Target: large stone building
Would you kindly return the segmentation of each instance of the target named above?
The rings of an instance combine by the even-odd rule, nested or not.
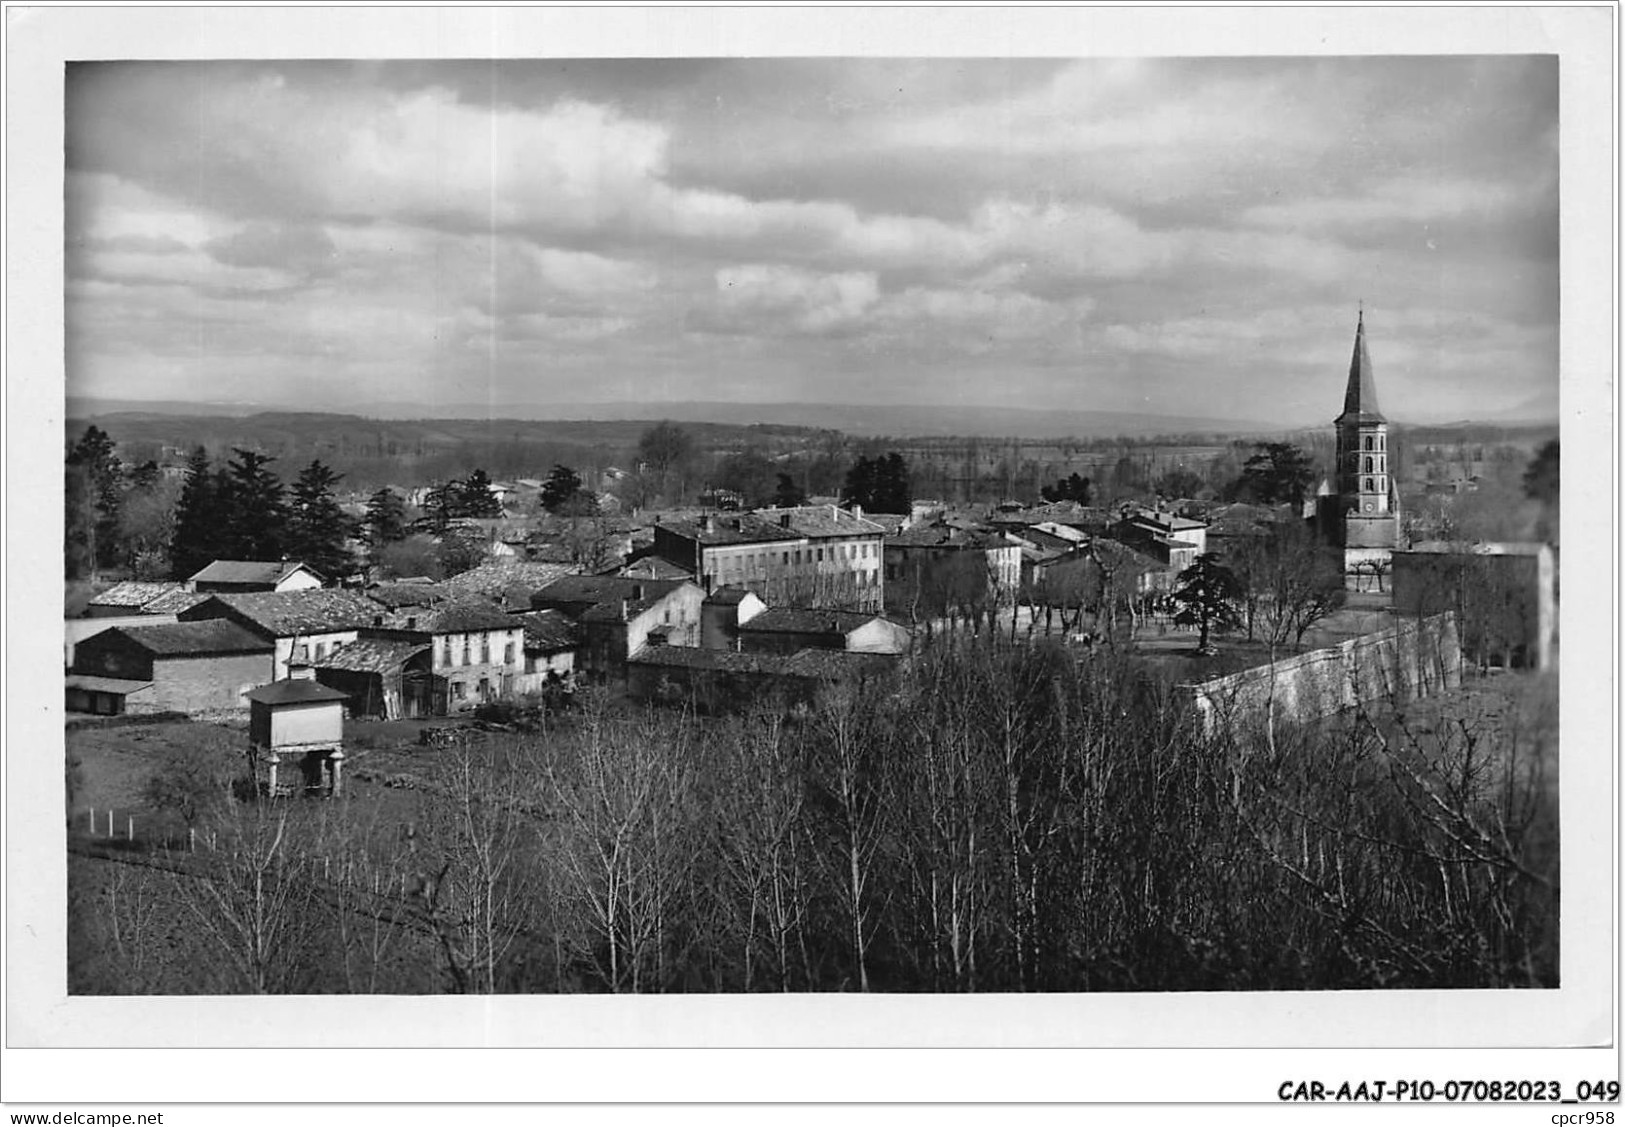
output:
[[[690,572],[706,593],[727,585],[747,589],[770,604],[843,608],[874,611],[883,606],[883,526],[834,505],[809,505],[670,522],[656,526],[653,554]]]
[[[1354,573],[1375,569],[1385,570],[1398,543],[1400,529],[1398,495],[1389,467],[1388,424],[1378,405],[1373,372],[1364,330],[1362,309],[1359,317],[1342,413],[1336,419],[1336,469],[1334,494],[1321,500],[1320,520],[1332,542],[1343,550],[1345,572]]]

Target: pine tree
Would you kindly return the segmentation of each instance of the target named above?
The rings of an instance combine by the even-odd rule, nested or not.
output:
[[[1241,623],[1238,605],[1246,596],[1245,587],[1235,573],[1219,561],[1218,553],[1207,553],[1197,557],[1196,562],[1179,574],[1177,587],[1171,596],[1179,608],[1174,617],[1176,624],[1197,626],[1200,632],[1198,649],[1202,651],[1210,651],[1211,630],[1233,628]]]
[[[68,555],[70,560],[78,559],[92,570],[117,563],[119,557],[118,528],[124,489],[124,471],[109,434],[91,425],[70,450],[66,460],[70,479],[66,499],[72,507],[67,514]]]
[[[340,507],[334,495],[334,487],[342,478],[318,460],[314,460],[300,474],[291,491],[285,548],[289,557],[306,563],[325,576],[334,580],[352,573],[356,562],[345,543],[355,531],[354,524]]]
[[[282,481],[267,467],[275,459],[251,450],[235,448],[236,459],[228,464],[229,485],[226,495],[226,547],[229,553],[225,558],[245,560],[277,560],[283,557],[287,530],[287,509]]]
[[[794,481],[788,473],[777,473],[777,485],[772,500],[773,506],[782,508],[795,507],[801,505],[805,502],[806,494]]]
[[[199,446],[189,458],[187,472],[177,506],[174,532],[169,551],[172,577],[185,580],[223,555],[225,547],[224,475],[213,468],[204,449]]]
[[[557,463],[543,486],[540,499],[544,508],[556,515],[591,515],[597,511],[597,499],[584,488],[581,478],[572,468]]]
[[[370,496],[365,521],[368,541],[375,553],[384,545],[405,539],[408,533],[404,500],[389,487],[381,487]]]
[[[484,469],[476,468],[460,484],[457,490],[458,511],[456,515],[474,518],[496,518],[502,516],[502,506],[491,489],[491,480]]]

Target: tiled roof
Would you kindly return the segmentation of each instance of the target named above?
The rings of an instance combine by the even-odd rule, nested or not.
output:
[[[834,633],[848,634],[875,620],[877,615],[834,610],[820,610],[785,607],[773,607],[763,611],[740,625],[741,631],[768,633],[828,634]]]
[[[219,616],[215,608],[223,608],[266,634],[277,637],[357,629],[372,623],[380,608],[375,603],[349,591],[326,589],[311,589],[291,592],[224,593],[211,595],[209,599],[184,613],[190,621]]]
[[[706,545],[761,543],[803,538],[818,539],[885,535],[884,526],[833,505],[810,505],[791,508],[757,510],[753,512],[704,518],[668,521],[662,527],[671,532]]]
[[[407,606],[428,606],[448,598],[451,592],[436,584],[406,583],[377,584],[364,592],[365,597],[389,609]]]
[[[705,598],[704,603],[712,605],[738,605],[747,597],[754,594],[745,588],[733,586],[722,586],[716,588]]]
[[[153,600],[176,591],[184,591],[184,585],[178,582],[153,582],[125,581],[116,584],[92,598],[88,605],[93,606],[144,608]]]
[[[574,575],[555,579],[535,592],[533,603],[539,607],[554,603],[579,604],[589,606],[612,600],[661,597],[680,586],[685,580],[662,580],[612,576],[592,576]]]
[[[524,627],[524,645],[527,650],[549,651],[569,648],[575,645],[577,641],[575,626],[562,612],[554,610],[541,610],[513,616]]]
[[[619,568],[618,574],[622,577],[669,580],[692,579],[692,571],[672,562],[656,556],[648,556]]]
[[[388,628],[434,634],[513,628],[517,625],[512,615],[488,602],[465,600],[423,608],[408,608],[385,615],[381,625]]]
[[[319,574],[299,561],[250,561],[216,560],[189,578],[191,582],[262,583],[275,584],[302,567],[313,574]]]
[[[97,692],[113,693],[123,695],[131,695],[151,688],[154,682],[78,674],[70,674],[65,677],[65,688]]]
[[[1017,547],[1000,533],[987,530],[952,527],[942,524],[931,524],[912,527],[886,539],[886,546],[986,550]]]
[[[311,663],[316,668],[356,672],[389,673],[398,669],[413,657],[430,649],[427,643],[387,639],[364,638],[339,646],[326,656]]]
[[[224,619],[212,619],[203,621],[116,628],[108,633],[119,632],[153,655],[170,656],[273,652],[273,644],[234,622]]]
[[[444,580],[443,586],[456,593],[495,596],[506,595],[512,588],[527,587],[534,591],[562,577],[576,574],[580,569],[574,565],[512,559],[489,562]]]
[[[342,701],[349,695],[310,679],[300,678],[280,680],[254,689],[244,694],[251,701],[267,704],[306,703],[328,701]]]
[[[158,596],[144,606],[143,611],[150,614],[177,614],[207,600],[210,596],[206,593],[191,592],[181,588]]]
[[[888,674],[898,668],[898,658],[892,655],[815,649],[804,649],[792,655],[788,660],[788,671],[793,675],[828,680],[843,680]]]

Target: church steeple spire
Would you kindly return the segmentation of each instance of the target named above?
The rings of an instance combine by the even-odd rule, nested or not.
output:
[[[1363,325],[1363,303],[1359,312],[1355,339],[1343,411],[1337,422],[1387,422],[1378,407],[1372,365],[1366,343]]]

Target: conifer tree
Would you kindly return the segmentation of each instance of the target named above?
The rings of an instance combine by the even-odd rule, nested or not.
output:
[[[93,571],[98,567],[116,563],[119,555],[118,536],[119,517],[124,487],[123,467],[109,435],[96,426],[90,426],[67,454],[68,479],[66,499],[69,506],[66,523],[68,557]]]
[[[226,546],[225,521],[224,474],[213,467],[205,450],[200,445],[189,458],[187,470],[177,508],[173,537],[170,547],[171,575],[177,579],[186,579],[223,555]]]
[[[368,540],[375,552],[384,545],[405,539],[408,533],[404,501],[393,489],[382,487],[370,495],[365,522]]]
[[[287,530],[287,510],[283,483],[267,466],[276,459],[251,450],[234,448],[236,459],[228,463],[228,486],[225,497],[226,547],[229,553],[225,558],[244,560],[277,560],[283,557]]]
[[[491,489],[492,482],[484,468],[475,468],[457,489],[457,515],[473,518],[495,518],[502,516],[502,506]]]
[[[343,479],[318,459],[302,470],[291,491],[285,548],[289,557],[306,563],[329,579],[337,579],[353,572],[356,563],[345,543],[356,529],[340,507],[334,495],[334,486]]]

